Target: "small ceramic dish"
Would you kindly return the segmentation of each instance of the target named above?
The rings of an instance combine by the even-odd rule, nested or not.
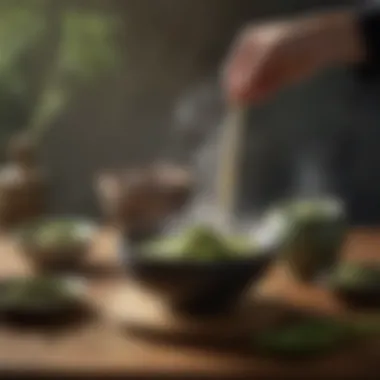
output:
[[[25,254],[29,257],[38,268],[47,269],[71,269],[80,265],[84,260],[97,229],[95,224],[90,221],[84,219],[73,217],[67,217],[63,218],[56,218],[40,219],[19,229],[16,233],[16,238]]]

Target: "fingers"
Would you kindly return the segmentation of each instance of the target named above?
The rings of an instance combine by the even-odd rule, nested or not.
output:
[[[329,42],[325,33],[321,33],[318,19],[305,20],[301,20],[272,23],[258,27],[250,28],[241,34],[226,62],[223,80],[226,94],[229,102],[242,104],[251,103],[255,104],[266,100],[280,89],[297,83],[312,75],[316,71],[324,67],[330,61],[326,53],[325,45]]]
[[[274,50],[270,44],[265,44],[254,38],[254,32],[243,33],[237,42],[226,62],[223,79],[227,97],[229,102],[242,104],[247,103],[258,103],[266,99],[275,89],[280,77],[280,73],[276,72],[276,66]]]
[[[252,75],[254,71],[255,57],[255,44],[248,43],[245,37],[241,37],[235,44],[226,62],[223,75],[224,83],[225,88],[228,100],[234,103],[240,103],[248,100],[251,94],[251,89]]]

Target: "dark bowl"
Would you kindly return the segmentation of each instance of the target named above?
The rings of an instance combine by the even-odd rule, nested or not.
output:
[[[121,251],[122,258],[131,276],[143,287],[164,300],[170,308],[183,314],[194,315],[210,315],[231,311],[251,285],[260,278],[264,272],[274,260],[278,251],[276,244],[263,245],[253,257],[230,260],[206,262],[175,260],[171,261],[148,259],[139,244],[131,244],[125,238]]]
[[[373,310],[376,309],[380,309],[380,286],[364,289],[360,289],[350,288],[342,286],[336,286],[332,290],[335,295],[340,299],[349,307],[355,309],[369,309]]]

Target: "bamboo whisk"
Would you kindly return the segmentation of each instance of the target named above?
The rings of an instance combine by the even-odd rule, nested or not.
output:
[[[244,108],[239,107],[231,107],[228,111],[224,122],[221,127],[220,143],[219,148],[219,154],[217,164],[217,181],[216,186],[217,206],[223,217],[229,221],[233,216],[236,199],[237,184],[240,165],[240,161],[242,150],[242,141],[245,123],[244,122],[246,113]]]

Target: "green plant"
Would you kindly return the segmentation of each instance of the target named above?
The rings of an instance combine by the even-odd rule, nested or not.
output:
[[[77,9],[63,2],[35,0],[29,0],[21,4],[13,5],[9,3],[0,5],[0,117],[1,130],[0,140],[4,141],[13,132],[21,128],[30,128],[36,133],[42,133],[77,94],[79,90],[112,70],[118,64],[119,50],[114,38],[119,24],[117,15],[84,8]]]

